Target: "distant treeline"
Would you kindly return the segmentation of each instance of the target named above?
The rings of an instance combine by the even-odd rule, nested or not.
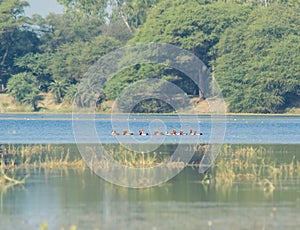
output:
[[[75,0],[56,0],[64,6],[64,14],[49,14],[46,18],[36,14],[29,18],[24,15],[24,10],[28,3],[20,0],[0,0],[0,92],[7,92],[19,103],[31,104],[34,110],[38,110],[38,102],[42,101],[44,93],[51,93],[56,103],[70,103],[77,90],[77,86],[82,80],[89,67],[104,55],[125,45],[146,42],[159,42],[171,44],[191,51],[210,68],[222,91],[230,112],[271,113],[280,113],[299,106],[300,93],[300,3],[296,0],[156,0],[105,0],[97,1]],[[122,70],[103,86],[103,92],[99,95],[97,106],[107,101],[116,99],[122,90],[134,82],[151,77],[165,79],[177,85],[190,96],[204,99],[196,85],[186,76],[178,70],[158,65],[148,64],[141,64]],[[169,105],[157,100],[148,100],[135,106],[135,112],[165,112],[172,111]]]

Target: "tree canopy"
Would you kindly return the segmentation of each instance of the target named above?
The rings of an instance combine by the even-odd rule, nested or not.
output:
[[[215,62],[215,76],[218,81],[229,104],[229,109],[234,112],[271,113],[282,111],[293,103],[290,99],[295,99],[299,95],[300,83],[300,74],[299,70],[300,62],[299,56],[300,52],[300,42],[299,38],[300,24],[300,16],[299,11],[283,5],[279,7],[276,4],[266,8],[259,8],[252,12],[247,23],[242,23],[233,28],[228,29],[221,38],[217,46],[217,52],[218,56]]]
[[[26,1],[14,0],[1,0],[0,3],[0,92],[3,91],[5,85],[12,74],[16,73],[17,70],[14,67],[14,61],[15,59],[24,55],[29,52],[36,52],[39,44],[38,36],[30,30],[27,23],[29,19],[23,16],[24,11],[24,7],[28,6],[28,3]]]
[[[78,84],[83,81],[86,72],[92,64],[108,53],[125,45],[149,42],[167,43],[189,50],[202,60],[212,71],[212,76],[217,80],[227,103],[229,112],[278,113],[299,105],[300,90],[300,3],[296,0],[156,0],[56,0],[64,6],[64,14],[50,14],[44,18],[39,15],[34,15],[30,18],[24,15],[24,8],[29,6],[26,1],[16,0],[0,0],[0,93],[7,92],[21,103],[30,103],[35,111],[42,94],[50,92],[56,103],[70,102]],[[180,71],[160,65],[148,64],[140,64],[122,70],[104,85],[99,104],[109,100],[116,100],[122,91],[135,82],[150,78],[164,79],[175,84],[191,97],[205,98],[196,85]],[[168,105],[148,100],[134,108],[135,112],[164,111],[171,111]],[[119,102],[125,108],[131,98],[127,97],[128,101]]]

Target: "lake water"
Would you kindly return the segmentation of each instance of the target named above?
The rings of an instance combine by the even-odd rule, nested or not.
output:
[[[152,133],[156,128],[161,131],[169,131],[182,129],[187,133],[190,128],[200,131],[204,134],[199,140],[204,143],[210,143],[215,141],[223,143],[278,143],[287,144],[300,143],[300,116],[230,116],[218,118],[212,118],[209,116],[183,116],[179,118],[176,116],[115,116],[112,123],[110,115],[97,115],[94,122],[98,138],[103,143],[111,143],[128,142],[133,141],[131,137],[127,137],[119,136],[118,138],[111,136],[111,130],[115,129],[121,133],[123,129],[129,129],[137,134],[138,129],[143,129],[147,132]],[[75,143],[72,121],[72,115],[0,115],[0,125],[1,129],[0,136],[0,143]],[[198,142],[198,138],[191,136],[169,136],[163,139],[167,143],[186,142]],[[220,125],[220,134],[223,137],[214,138],[212,131],[213,124],[217,129]],[[139,137],[135,135],[135,141],[146,141],[147,137]],[[162,137],[151,138],[151,142],[160,141]]]
[[[88,170],[70,170],[31,171],[31,175],[24,188],[17,187],[1,195],[0,210],[0,217],[1,229],[38,229],[42,223],[48,223],[49,229],[69,229],[73,224],[79,229],[222,229],[226,230],[237,229],[298,229],[300,222],[299,216],[300,210],[300,177],[290,178],[281,181],[274,191],[270,193],[263,191],[256,183],[235,183],[229,187],[204,184],[198,183],[201,177],[196,169],[186,168],[183,172],[164,185],[147,189],[131,189],[115,186],[104,181]]]
[[[296,229],[300,226],[300,168],[291,175],[267,177],[275,186],[274,192],[260,186],[260,182],[256,180],[239,180],[235,179],[231,185],[210,183],[199,183],[204,175],[200,173],[197,168],[188,167],[169,181],[159,186],[145,189],[135,189],[120,187],[106,182],[88,169],[29,169],[25,171],[20,169],[19,174],[31,173],[24,186],[17,186],[5,191],[0,189],[0,229],[39,229],[43,223],[48,223],[48,229],[69,229],[73,224],[79,229],[223,229]],[[269,157],[283,164],[289,164],[292,159],[300,164],[300,116],[227,116],[225,121],[226,129],[224,140],[224,144],[232,144],[233,148],[247,147],[261,148],[265,149]],[[54,143],[58,144],[67,143],[75,143],[73,132],[72,119],[71,115],[0,115],[0,143]],[[109,116],[97,115],[95,121],[98,138],[105,143],[119,143],[133,140],[122,136],[116,138],[109,135],[113,127],[120,131],[128,124],[129,129],[135,132],[140,128],[150,132],[156,124],[163,130],[180,129],[182,124],[177,116],[131,116],[129,120],[126,116],[119,116],[113,125]],[[212,125],[224,124],[224,118],[213,120],[208,116],[199,116],[197,120],[198,127],[191,127],[202,131],[204,135],[200,137],[200,143],[211,143]],[[169,136],[164,139],[165,143],[176,143],[184,140],[198,143],[196,137],[188,136]],[[183,116],[185,127],[195,124],[195,117]],[[143,143],[147,137],[139,137],[135,135],[137,141]],[[149,139],[149,143],[158,141],[158,139]]]

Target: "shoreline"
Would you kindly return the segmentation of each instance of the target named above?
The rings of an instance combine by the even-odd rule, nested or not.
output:
[[[277,117],[296,116],[294,117],[300,116],[300,113],[287,113],[273,114],[253,113],[230,113],[220,114],[200,113],[120,113],[100,112],[96,112],[93,114],[98,115],[133,115],[148,116],[146,115],[153,116],[173,116],[177,115],[186,116],[212,116],[210,115],[219,116],[254,116],[252,117],[258,116],[273,117],[271,116]],[[0,116],[11,115],[70,115],[70,116],[74,113],[70,112],[53,112],[55,111],[47,112],[29,112],[23,111],[25,112],[2,112],[1,111]],[[83,112],[79,114],[89,114],[91,113],[86,113]]]
[[[68,103],[55,104],[52,100],[48,99],[43,104],[39,105],[40,111],[32,111],[29,105],[23,105],[15,104],[10,96],[6,94],[0,94],[0,101],[2,102],[2,106],[0,102],[0,115],[7,115],[11,114],[16,115],[20,114],[21,115],[33,114],[42,115],[72,115],[73,113],[72,105]],[[208,115],[208,116],[212,115],[239,116],[300,116],[300,107],[294,107],[287,110],[287,112],[281,113],[233,113],[229,112],[221,113],[212,113],[209,109],[209,105],[207,101],[203,101],[199,104],[195,104],[193,102],[194,99],[191,99],[191,102],[194,106],[193,110],[189,110],[188,112],[170,113],[131,113],[137,115],[155,115],[159,116],[184,115],[198,115],[203,116]],[[125,115],[129,113],[118,113],[112,112],[112,109],[114,101],[108,101],[104,103],[107,107],[107,110],[103,110],[95,112],[96,115],[110,115],[112,114],[117,115]],[[80,113],[84,115],[84,112]]]

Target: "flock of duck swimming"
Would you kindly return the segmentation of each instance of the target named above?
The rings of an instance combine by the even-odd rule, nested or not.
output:
[[[190,129],[189,133],[187,133],[182,130],[179,131],[179,132],[174,129],[173,128],[172,132],[166,131],[168,132],[160,132],[157,130],[154,131],[153,135],[157,136],[161,135],[165,135],[169,136],[174,135],[191,135],[196,136],[203,135],[203,133],[196,130]],[[112,130],[111,134],[113,135],[111,136],[124,135],[134,135],[134,133],[130,131],[126,130],[123,130],[121,134],[114,130]],[[138,129],[138,135],[142,136],[146,136],[150,135],[149,133],[144,131],[145,130],[140,129],[139,131]]]

